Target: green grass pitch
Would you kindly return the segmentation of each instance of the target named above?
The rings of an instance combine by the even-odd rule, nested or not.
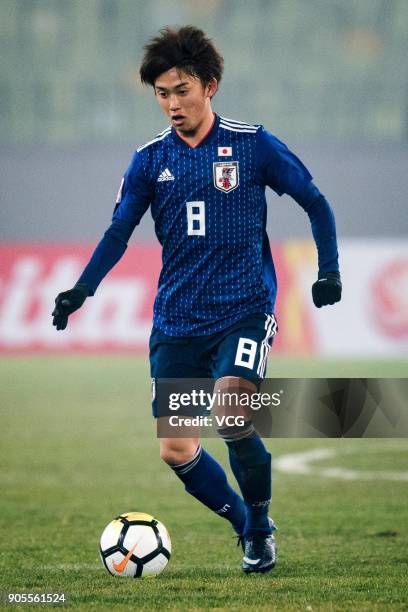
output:
[[[150,415],[150,383],[146,359],[127,357],[4,358],[0,361],[1,469],[1,504],[0,591],[64,591],[75,609],[129,610],[196,609],[237,610],[403,610],[408,608],[408,481],[380,479],[381,471],[408,472],[408,440],[296,440],[274,439],[266,442],[274,457],[315,448],[332,448],[336,453],[327,465],[380,473],[378,480],[344,480],[274,472],[272,516],[278,524],[279,562],[273,573],[261,576],[240,574],[240,553],[228,523],[200,506],[198,502],[185,494],[177,478],[159,459],[154,423]],[[112,578],[101,565],[98,554],[99,537],[106,524],[118,513],[133,510],[146,511],[163,521],[172,536],[173,555],[164,573],[156,579],[137,580]],[[269,376],[406,376],[407,362],[322,362],[310,360],[288,360],[270,358]],[[220,440],[205,440],[206,447],[227,467],[226,452]]]

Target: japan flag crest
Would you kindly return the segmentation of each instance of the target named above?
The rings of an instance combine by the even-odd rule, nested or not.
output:
[[[239,172],[238,161],[234,161],[230,162],[213,162],[213,168],[214,186],[221,191],[225,192],[229,192],[237,188],[239,184]]]

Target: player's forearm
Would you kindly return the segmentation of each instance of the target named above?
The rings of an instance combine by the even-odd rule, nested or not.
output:
[[[311,224],[312,232],[317,247],[318,257],[319,274],[324,274],[328,272],[335,272],[339,270],[335,220],[333,212],[330,205],[324,196],[313,183],[310,183],[306,191],[295,198],[298,203],[307,212]]]
[[[78,280],[78,283],[86,284],[89,289],[89,295],[93,295],[102,280],[121,258],[127,247],[127,243],[133,230],[131,226],[122,220],[114,219],[111,225],[105,233],[95,250],[89,262]]]

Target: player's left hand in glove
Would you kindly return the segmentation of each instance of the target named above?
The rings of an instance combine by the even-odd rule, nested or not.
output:
[[[326,305],[331,305],[341,300],[342,288],[341,278],[339,272],[330,272],[323,274],[319,273],[319,277],[312,287],[312,293],[313,301],[316,307],[319,308]]]
[[[55,307],[52,313],[53,323],[57,330],[64,330],[67,326],[69,314],[71,314],[81,307],[89,294],[89,287],[85,284],[77,283],[73,288],[58,295],[55,300]]]

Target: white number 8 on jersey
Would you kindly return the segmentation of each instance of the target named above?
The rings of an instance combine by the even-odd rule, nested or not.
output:
[[[204,201],[194,201],[186,203],[187,209],[188,236],[205,236],[205,205]]]

